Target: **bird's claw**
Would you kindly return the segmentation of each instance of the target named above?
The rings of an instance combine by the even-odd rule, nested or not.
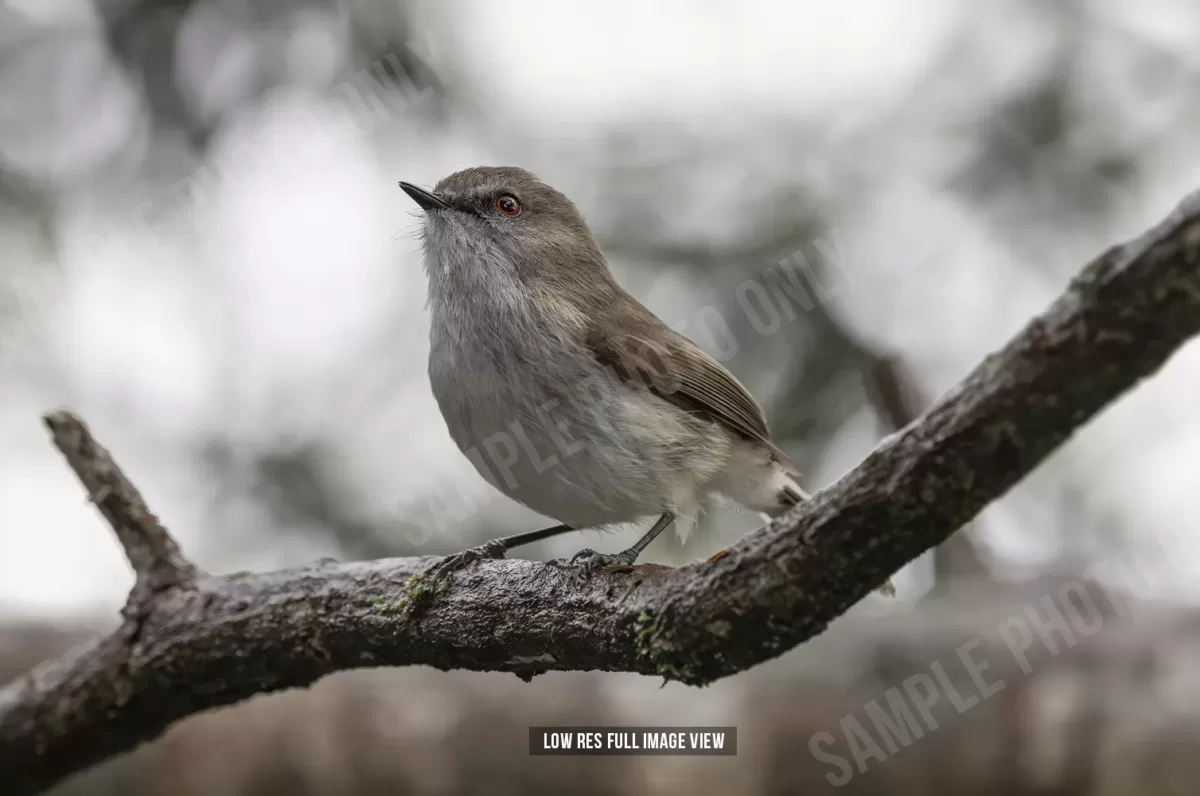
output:
[[[483,544],[445,557],[431,568],[428,573],[431,577],[442,578],[446,577],[476,561],[488,559],[501,559],[506,557],[507,548],[502,540],[491,540]]]
[[[611,571],[631,571],[637,554],[634,550],[628,550],[613,554],[604,554],[585,548],[577,553],[567,562],[568,566],[578,569],[585,574],[590,575],[602,570]]]

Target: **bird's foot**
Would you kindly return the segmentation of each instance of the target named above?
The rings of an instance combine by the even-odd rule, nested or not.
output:
[[[475,561],[487,559],[500,559],[505,558],[508,547],[502,539],[495,539],[478,546],[445,557],[427,571],[427,575],[434,578],[444,579]]]
[[[565,565],[576,569],[585,574],[590,575],[602,570],[615,571],[631,571],[639,552],[633,548],[614,554],[607,554],[599,553],[591,549],[584,549],[575,554]]]

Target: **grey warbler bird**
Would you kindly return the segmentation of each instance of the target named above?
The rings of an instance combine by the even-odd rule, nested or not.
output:
[[[431,317],[429,374],[432,390],[453,440],[492,487],[560,525],[490,541],[443,561],[451,569],[475,559],[503,557],[509,549],[574,530],[608,528],[657,517],[649,531],[625,552],[606,555],[584,548],[571,561],[585,568],[632,564],[646,547],[679,517],[688,517],[706,496],[713,493],[772,518],[809,497],[796,482],[797,468],[771,439],[763,411],[745,387],[726,369],[684,336],[672,330],[619,285],[581,213],[565,195],[516,167],[474,167],[444,177],[431,192],[404,181],[399,185],[424,211],[422,242]]]

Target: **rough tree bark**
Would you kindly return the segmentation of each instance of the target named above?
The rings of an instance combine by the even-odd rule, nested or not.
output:
[[[930,402],[918,387],[913,374],[905,362],[897,356],[873,353],[874,365],[870,372],[868,385],[872,398],[872,403],[889,433],[899,431],[917,418]],[[988,569],[977,553],[970,537],[970,524],[966,524],[933,550],[934,590],[944,589],[959,578],[986,576]]]
[[[587,577],[551,563],[511,560],[477,562],[447,585],[422,574],[436,559],[416,558],[345,564],[322,562],[289,571],[222,577],[205,574],[189,563],[109,456],[74,415],[61,411],[46,416],[53,438],[114,530],[137,575],[119,630],[90,646],[42,665],[0,691],[0,779],[7,795],[34,793],[78,770],[156,737],[174,720],[262,693],[307,685],[326,674],[356,667],[413,665],[513,672],[526,679],[546,670],[633,671],[699,685],[745,670],[810,639],[904,564],[941,542],[1019,480],[1105,405],[1160,367],[1200,326],[1200,194],[1195,194],[1155,229],[1091,262],[1053,305],[902,432],[890,437],[857,468],[782,519],[747,536],[718,561],[672,569],[649,565]]]

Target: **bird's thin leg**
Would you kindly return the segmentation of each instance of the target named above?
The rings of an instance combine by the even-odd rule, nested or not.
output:
[[[508,536],[490,540],[481,545],[451,555],[444,558],[429,570],[429,574],[446,575],[476,560],[503,558],[509,550],[576,530],[576,528],[561,524],[555,526],[533,531],[519,533]]]
[[[617,555],[629,557],[627,563],[632,564],[646,547],[674,522],[676,516],[670,512],[666,512],[658,519],[648,532],[629,549]]]
[[[645,535],[638,540],[633,546],[626,550],[615,554],[602,554],[590,549],[584,549],[571,558],[571,563],[585,568],[590,571],[609,566],[629,566],[633,564],[644,549],[658,536],[674,522],[676,516],[671,512],[664,512]]]
[[[562,524],[538,530],[520,533],[492,540],[481,546],[491,548],[503,552],[550,538],[579,529]]]

